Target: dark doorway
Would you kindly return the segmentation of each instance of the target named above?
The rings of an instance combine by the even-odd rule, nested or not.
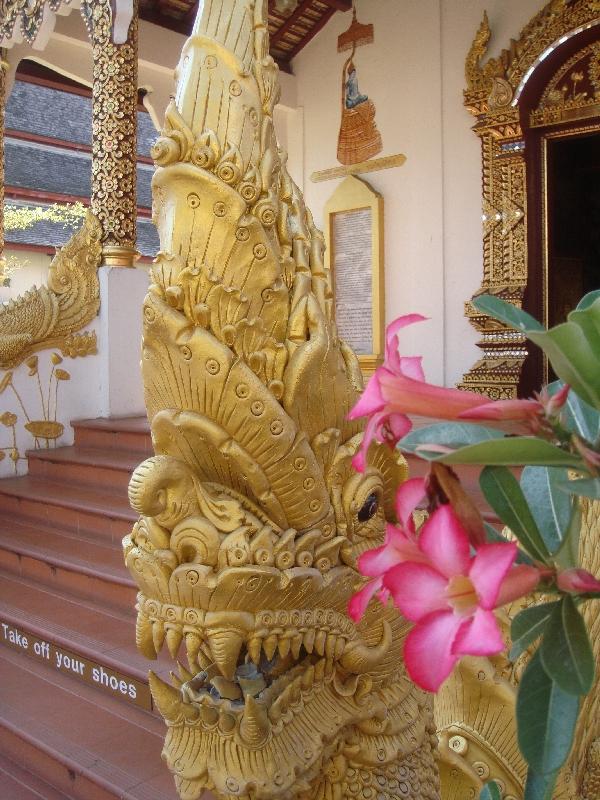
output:
[[[529,275],[523,308],[550,327],[563,322],[585,293],[600,288],[600,126],[593,125],[585,133],[575,134],[567,130],[549,135],[538,129],[533,131],[528,143],[531,158],[528,164],[528,223]],[[541,350],[529,342],[529,355],[525,362],[519,385],[518,396],[529,397],[546,382],[556,379],[551,369],[547,368]]]
[[[549,139],[547,145],[548,272],[548,325],[552,326],[564,321],[569,311],[573,309],[584,294],[600,287],[600,131],[589,135]]]

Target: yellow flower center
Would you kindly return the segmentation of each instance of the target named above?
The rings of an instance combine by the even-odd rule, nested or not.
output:
[[[448,602],[457,614],[461,615],[465,615],[474,611],[478,604],[478,597],[470,577],[459,575],[451,578],[448,584],[447,593]]]

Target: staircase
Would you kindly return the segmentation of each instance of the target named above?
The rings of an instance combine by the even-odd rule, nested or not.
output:
[[[177,800],[173,781],[160,757],[165,725],[153,707],[147,683],[148,660],[136,652],[134,624],[135,587],[122,562],[121,541],[136,518],[127,501],[127,487],[131,471],[152,452],[146,418],[74,421],[75,446],[28,452],[29,475],[0,480],[0,800]],[[478,493],[477,470],[459,470],[468,490]],[[167,653],[151,667],[165,679],[172,663]],[[411,475],[424,474],[425,463],[409,456]],[[488,521],[498,523],[488,511]]]
[[[165,725],[153,708],[147,682],[148,661],[135,651],[134,613],[135,587],[122,562],[121,541],[136,517],[127,500],[127,485],[132,469],[152,452],[147,422],[141,418],[91,420],[73,423],[76,443],[71,447],[30,451],[28,476],[0,480],[0,799],[7,800],[176,800],[173,780],[160,756]],[[164,677],[172,664],[167,656],[152,667]]]

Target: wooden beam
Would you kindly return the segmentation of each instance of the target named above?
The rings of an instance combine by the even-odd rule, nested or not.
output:
[[[291,61],[308,43],[326,24],[335,12],[335,9],[330,7],[328,11],[324,13],[322,17],[314,26],[307,36],[302,39],[287,55],[288,59]]]
[[[319,0],[322,2],[333,8],[338,11],[346,12],[352,9],[352,0]]]
[[[281,27],[271,36],[270,40],[271,46],[275,45],[296,22],[298,22],[304,13],[312,4],[312,0],[303,0],[292,14],[287,19]]]

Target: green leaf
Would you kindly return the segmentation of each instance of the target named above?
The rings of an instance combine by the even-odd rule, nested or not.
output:
[[[569,430],[578,434],[589,442],[594,443],[600,435],[600,414],[574,392],[570,391],[563,409],[566,425]],[[561,381],[556,381],[548,385],[547,389],[550,396],[554,396],[565,384]]]
[[[593,499],[600,499],[600,479],[590,478],[592,479],[568,480],[563,483],[559,483],[558,486],[562,491],[574,495],[581,496]]]
[[[446,464],[480,464],[514,466],[525,464],[536,466],[558,466],[571,467],[576,469],[581,468],[582,462],[578,457],[563,450],[544,440],[533,437],[506,437],[467,446],[446,454],[442,453],[422,454],[429,460],[436,460]]]
[[[558,776],[558,771],[547,775],[541,776],[529,769],[525,789],[524,800],[553,800],[553,793]]]
[[[475,298],[472,302],[476,309],[498,320],[515,329],[527,334],[531,331],[545,331],[544,327],[533,317],[526,312],[509,302],[490,295],[484,295]]]
[[[543,634],[547,624],[554,610],[561,603],[559,601],[549,603],[545,603],[525,609],[515,616],[511,624],[511,635],[512,645],[509,656],[510,660],[514,661],[538,638]]]
[[[538,529],[524,495],[517,480],[508,468],[500,466],[489,466],[484,468],[480,476],[480,486],[487,501],[505,525],[507,525],[528,553],[535,558],[545,562],[550,554]]]
[[[590,306],[600,297],[600,289],[598,289],[587,293],[579,302],[575,310],[578,311],[586,310]]]
[[[573,510],[568,530],[563,544],[559,551],[555,555],[554,561],[558,567],[564,570],[578,567],[579,563],[579,545],[581,530],[582,513],[580,503],[574,503]]]
[[[525,759],[535,773],[541,776],[546,776],[557,771],[565,762],[570,750],[579,709],[579,698],[562,690],[545,672],[538,650],[534,655],[523,674],[517,697],[517,730],[519,747]]]
[[[596,341],[600,341],[600,335],[592,336],[592,327],[586,330],[581,324],[588,319],[582,315],[589,315],[595,307],[596,303],[583,312],[572,312],[569,318],[574,314],[578,314],[577,321],[570,321],[556,326],[548,331],[528,332],[528,338],[543,349],[559,379],[569,384],[575,392],[594,408],[600,409],[600,362],[597,357],[598,349]]]
[[[484,528],[486,532],[486,541],[493,543],[509,543],[510,540],[504,536],[491,525],[484,521]],[[515,563],[520,564],[533,564],[533,560],[520,548],[518,548],[517,558]]]
[[[543,668],[548,675],[563,691],[573,695],[583,695],[588,693],[593,685],[595,670],[594,657],[584,621],[571,596],[567,594],[554,609],[546,627],[543,640],[539,650]]]
[[[488,781],[483,787],[481,791],[479,796],[479,800],[502,800],[502,795],[499,788],[498,784],[494,781]]]
[[[568,481],[568,472],[565,468],[551,467],[537,467],[525,466],[521,476],[520,485],[544,542],[550,553],[555,553],[561,546],[565,538],[571,518],[573,502],[570,496],[562,490],[560,483]]]
[[[438,423],[426,427],[414,429],[399,442],[399,447],[403,450],[414,453],[418,450],[418,455],[428,460],[435,459],[440,455],[439,451],[427,451],[426,444],[444,445],[456,449],[472,444],[490,440],[503,438],[503,433],[499,430],[470,423]]]
[[[495,297],[485,295],[474,300],[473,304],[479,310],[503,322],[524,334],[544,351],[559,378],[567,383],[587,402],[596,409],[600,409],[600,361],[597,354],[600,353],[600,296],[584,298],[580,306],[569,314],[568,321],[546,331],[540,323],[528,314],[512,304]]]

